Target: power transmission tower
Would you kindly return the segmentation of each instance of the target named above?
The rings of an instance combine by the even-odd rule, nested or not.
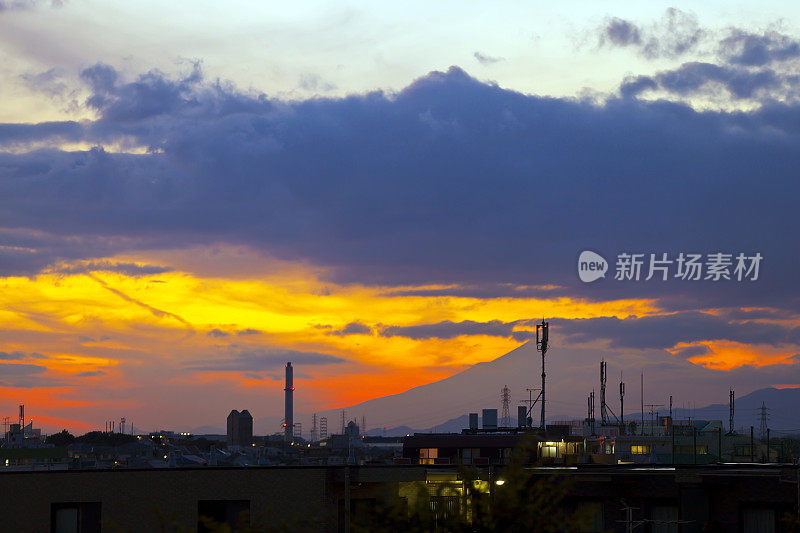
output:
[[[327,417],[321,417],[320,420],[320,439],[323,439],[327,438],[328,434],[327,421]]]
[[[763,401],[762,406],[759,408],[760,412],[760,424],[759,435],[761,440],[765,440],[767,435],[768,429],[768,409]]]
[[[502,406],[501,415],[501,419],[500,423],[501,427],[510,427],[511,423],[509,408],[511,397],[510,393],[510,389],[506,385],[502,390],[501,398]]]

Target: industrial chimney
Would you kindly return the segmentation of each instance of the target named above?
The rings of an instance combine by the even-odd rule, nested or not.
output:
[[[293,437],[293,389],[293,370],[291,362],[287,362],[285,372],[285,420],[284,429],[286,442],[291,442]]]

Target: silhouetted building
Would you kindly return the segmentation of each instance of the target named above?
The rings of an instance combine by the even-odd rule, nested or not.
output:
[[[247,409],[240,412],[236,410],[232,410],[228,416],[227,421],[227,441],[229,446],[248,446],[252,443],[253,435],[253,419]]]

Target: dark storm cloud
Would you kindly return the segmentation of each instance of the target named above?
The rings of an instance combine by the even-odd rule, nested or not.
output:
[[[644,91],[659,88],[674,94],[685,96],[706,92],[713,92],[716,86],[723,87],[734,99],[750,99],[760,95],[771,97],[777,94],[796,96],[795,84],[800,80],[796,74],[780,74],[769,68],[755,70],[733,66],[728,66],[702,62],[688,62],[675,69],[660,72],[651,77],[641,76],[627,79],[620,87],[620,94],[624,96],[634,96]]]
[[[721,40],[719,44],[719,53],[728,63],[751,67],[759,67],[789,60],[800,58],[800,41],[783,34],[773,31],[767,31],[762,34],[756,34],[737,29],[732,29],[727,37]]]
[[[324,265],[332,281],[397,286],[420,284],[480,288],[501,283],[526,287],[559,286],[558,294],[597,300],[632,296],[662,298],[662,304],[686,309],[694,305],[798,307],[794,242],[784,228],[800,225],[794,200],[800,192],[795,172],[800,160],[800,105],[770,102],[751,112],[698,111],[680,103],[619,98],[600,103],[525,95],[475,80],[458,68],[428,74],[395,95],[381,92],[288,103],[241,91],[219,82],[204,82],[198,71],[176,80],[154,71],[128,82],[110,67],[99,65],[83,73],[93,92],[89,101],[101,117],[83,126],[84,142],[125,142],[150,148],[148,155],[114,154],[98,149],[77,153],[42,150],[24,154],[0,153],[0,228],[0,252],[2,273],[34,273],[54,262],[102,257],[127,250],[180,247],[221,242],[253,246],[279,258]],[[611,278],[581,285],[575,273],[577,255],[588,247],[611,259],[618,252],[760,251],[765,258],[759,282],[716,284],[709,282],[615,282]],[[671,78],[671,88],[689,91],[693,82]]]
[[[59,8],[63,6],[65,0],[51,0],[47,1],[41,0],[0,0],[0,13],[7,11],[32,9],[38,7],[44,7]]]
[[[64,274],[79,274],[96,272],[100,271],[117,273],[132,277],[151,276],[172,271],[172,268],[153,265],[141,265],[133,263],[116,262],[108,261],[88,261],[80,264],[60,266],[52,271]]]
[[[229,336],[229,333],[226,332],[219,329],[213,329],[208,332],[207,331],[207,336],[216,338],[220,338]]]
[[[486,298],[556,298],[560,296],[567,296],[571,293],[565,287],[557,286],[529,286],[504,283],[492,283],[488,282],[478,285],[463,285],[438,288],[429,288],[393,289],[382,293],[387,296],[449,297],[477,298],[481,299]]]
[[[18,124],[0,123],[0,145],[7,144],[19,144],[34,141],[43,141],[47,140],[56,141],[76,141],[82,139],[85,133],[81,124],[73,121],[62,121],[60,122],[46,122],[35,124]]]
[[[616,17],[608,17],[598,31],[598,46],[603,47],[631,47],[636,49],[640,55],[648,59],[655,59],[663,57],[678,57],[694,50],[707,33],[700,26],[695,15],[673,8],[668,8],[659,21],[649,25],[638,25],[630,21]]]
[[[18,376],[26,376],[43,373],[48,369],[45,366],[33,364],[15,363],[2,363],[0,366],[0,378],[4,378]]]
[[[372,331],[370,327],[357,321],[349,323],[343,328],[341,330],[331,331],[326,334],[330,335],[334,335],[341,336],[359,334],[371,334]]]
[[[640,45],[642,41],[641,32],[637,25],[629,21],[615,17],[610,17],[601,28],[599,37],[601,46],[605,45],[622,47],[632,45]]]
[[[105,371],[101,370],[95,370],[93,371],[87,371],[76,374],[76,377],[95,377],[104,375],[108,374]]]
[[[484,54],[476,50],[473,55],[473,56],[480,64],[486,66],[494,64],[500,62],[505,59],[501,57],[495,57]]]
[[[520,341],[529,339],[531,332],[527,331],[513,331],[518,322],[505,323],[498,320],[494,320],[486,322],[478,322],[469,320],[454,322],[448,320],[437,323],[408,326],[390,326],[383,329],[379,335],[386,337],[401,336],[417,340],[434,338],[449,339],[461,336],[480,335],[511,337]]]
[[[250,349],[246,348],[230,348],[223,355],[218,355],[204,359],[187,362],[185,368],[192,371],[240,371],[247,372],[276,370],[282,368],[289,360],[295,365],[320,365],[342,363],[344,359],[330,354],[308,351],[301,351],[285,349],[265,348]]]
[[[705,355],[711,352],[710,348],[706,345],[697,345],[683,348],[677,351],[675,355],[679,356],[686,359],[703,355]]]
[[[586,319],[552,319],[553,330],[566,337],[569,342],[590,342],[600,339],[609,341],[610,348],[661,349],[671,348],[677,344],[704,341],[724,340],[747,344],[765,344],[774,346],[800,343],[800,328],[790,328],[777,324],[749,321],[742,322],[733,320],[723,315],[716,315],[700,312],[683,312],[674,314],[619,319],[615,317],[601,317]]]
[[[0,351],[0,360],[13,360],[32,359],[36,359],[45,358],[41,354],[35,353],[30,353],[19,351],[14,351],[8,352]]]

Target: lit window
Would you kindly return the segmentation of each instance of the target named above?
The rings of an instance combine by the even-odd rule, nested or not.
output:
[[[631,453],[634,454],[642,454],[647,455],[651,453],[651,449],[650,445],[632,445],[631,448]]]
[[[541,446],[541,457],[546,458],[558,458],[558,450],[557,446]]]
[[[420,464],[434,464],[434,460],[438,457],[438,448],[420,448]]]

